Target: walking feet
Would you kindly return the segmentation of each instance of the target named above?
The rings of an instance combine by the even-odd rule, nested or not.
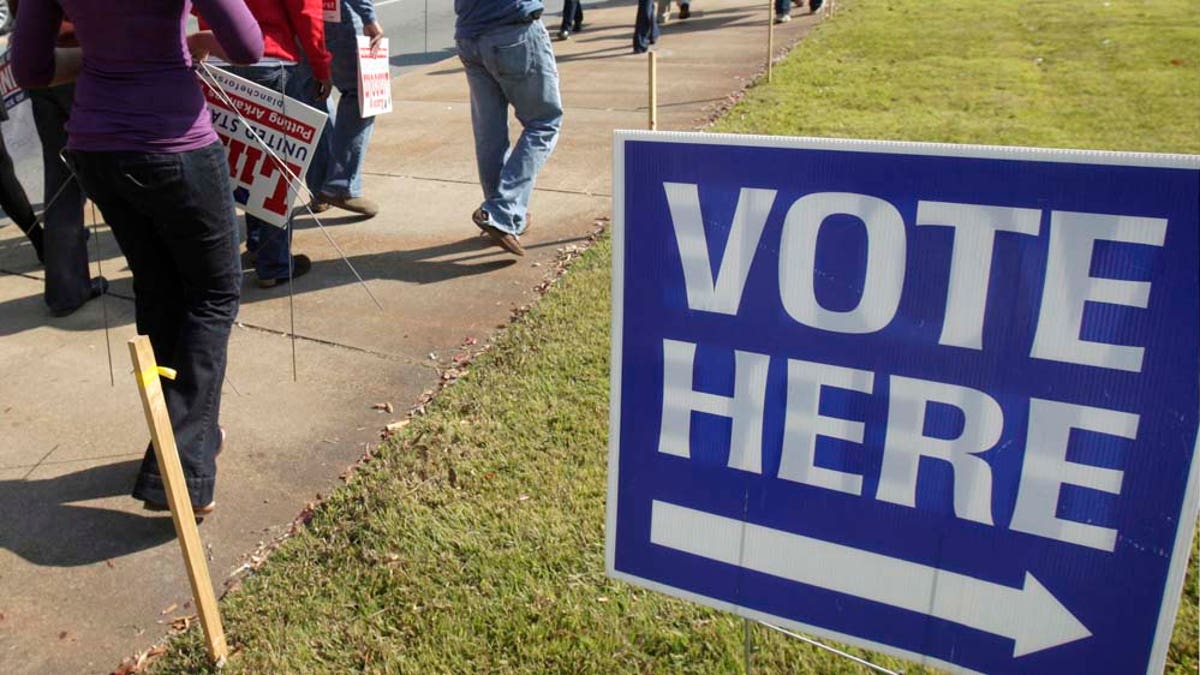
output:
[[[109,284],[106,278],[102,276],[95,276],[89,282],[89,286],[84,299],[81,303],[72,307],[59,309],[51,308],[49,313],[54,317],[61,318],[71,315],[90,300],[94,299],[106,293],[109,288]]]
[[[480,207],[472,215],[472,222],[492,239],[494,243],[517,256],[525,256],[525,250],[516,235],[504,231],[491,224],[489,214]]]
[[[297,254],[292,257],[292,262],[291,279],[298,278],[309,272],[312,266],[311,260],[307,255],[301,254]],[[288,276],[286,275],[276,278],[268,278],[258,277],[257,284],[259,288],[267,289],[275,287],[288,281]]]
[[[327,210],[330,206],[369,217],[373,217],[379,213],[379,205],[371,199],[364,197],[335,196],[322,193],[317,196],[310,208],[315,213],[320,213]]]

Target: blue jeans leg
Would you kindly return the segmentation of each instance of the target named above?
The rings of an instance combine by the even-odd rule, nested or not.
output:
[[[471,92],[472,115],[479,175],[485,198],[482,206],[495,226],[504,231],[519,235],[526,229],[528,205],[537,174],[555,147],[563,115],[558,83],[558,74],[548,33],[539,20],[526,25],[499,26],[475,39],[459,40],[459,52],[466,69]],[[507,105],[512,106],[524,129],[515,146],[508,153]]]
[[[775,0],[775,12],[777,16],[786,16],[790,15],[791,5],[791,0]]]
[[[326,45],[332,56],[332,79],[340,94],[336,114],[333,118],[324,177],[319,187],[319,192],[336,197],[362,197],[362,169],[375,118],[361,116],[358,98],[357,39],[361,31],[361,20],[353,11],[344,13],[342,23],[326,23]],[[330,124],[326,125],[326,132],[330,133]]]
[[[325,181],[329,159],[331,152],[333,121],[328,99],[319,102],[316,97],[316,81],[307,62],[303,61],[295,67],[287,83],[287,95],[329,115],[317,143],[305,177],[305,181],[309,191],[314,194],[318,193]]]
[[[241,274],[237,253],[236,220],[224,148],[216,142],[208,147],[182,153],[164,154],[125,152],[76,152],[71,155],[81,181],[111,227],[132,271],[137,330],[150,338],[158,364],[178,370],[176,379],[162,381],[165,398],[193,506],[212,503],[216,474],[216,453],[220,444],[219,421],[220,395],[226,367],[228,341],[239,303]],[[152,449],[147,449],[133,493],[135,498],[166,503],[161,475]]]
[[[647,51],[650,45],[656,43],[659,36],[659,29],[655,14],[655,0],[638,0],[637,13],[635,23],[635,30],[633,38],[633,51],[639,53]]]
[[[287,228],[280,228],[267,223],[256,217],[248,214],[244,217],[246,221],[248,249],[256,254],[256,274],[261,279],[286,279],[290,274],[291,240],[292,227],[289,220]],[[295,78],[294,73],[296,66],[280,66],[232,66],[226,68],[229,72],[279,92],[290,91],[289,82]]]

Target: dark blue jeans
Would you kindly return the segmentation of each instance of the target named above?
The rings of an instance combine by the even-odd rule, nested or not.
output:
[[[176,380],[161,380],[192,503],[197,507],[212,503],[216,473],[215,457],[220,443],[219,420],[220,395],[226,367],[228,341],[239,304],[241,281],[236,220],[225,151],[219,142],[206,147],[182,153],[160,154],[129,152],[71,152],[71,157],[81,182],[111,228],[132,272],[137,330],[150,338],[158,364],[178,371]],[[148,447],[133,493],[134,498],[166,504],[162,481],[152,449]]]
[[[561,31],[578,31],[583,22],[583,12],[581,0],[564,0],[562,15]]]
[[[777,16],[783,16],[790,15],[792,0],[775,0],[775,12]]]
[[[638,0],[637,13],[635,25],[635,32],[633,38],[633,52],[642,53],[647,51],[650,45],[656,43],[659,36],[659,28],[657,24],[655,12],[655,0]]]
[[[246,213],[247,249],[256,255],[256,274],[261,279],[287,279],[290,273],[291,227],[278,228]],[[295,78],[296,66],[230,66],[224,68],[234,74],[281,93],[288,91],[289,81]]]

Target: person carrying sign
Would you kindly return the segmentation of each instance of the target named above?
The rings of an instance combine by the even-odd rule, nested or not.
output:
[[[222,445],[219,411],[231,327],[238,310],[241,280],[237,251],[237,225],[226,155],[211,125],[211,117],[184,44],[183,25],[192,2],[147,2],[136,0],[25,0],[18,9],[13,57],[14,76],[20,85],[30,89],[78,79],[66,153],[82,186],[107,221],[132,271],[137,331],[149,336],[158,364],[177,370],[176,380],[163,380],[163,390],[192,503],[198,515],[213,511],[217,453]],[[214,32],[187,37],[192,50],[218,52],[234,62],[256,62],[264,49],[259,28],[241,0],[193,0]],[[166,497],[153,449],[148,447],[132,494],[151,510],[165,509]],[[80,48],[56,48],[56,35],[66,10],[74,20],[86,62]]]
[[[311,209],[317,214],[332,206],[369,217],[375,216],[380,209],[376,202],[363,196],[361,173],[374,122],[374,116],[363,117],[359,106],[358,37],[360,33],[370,38],[370,45],[373,50],[384,36],[384,30],[378,22],[372,0],[338,0],[341,4],[340,22],[326,21],[324,25],[326,46],[332,57],[331,66],[332,82],[340,92],[336,115],[329,117],[307,176],[307,181],[315,198]],[[322,100],[311,102],[320,109],[327,109],[327,103]]]
[[[252,65],[233,66],[221,64],[229,72],[281,93],[293,92],[292,82],[299,77],[298,63],[306,58],[316,79],[311,94],[313,100],[324,101],[330,93],[330,56],[325,46],[322,0],[246,0],[246,5],[259,24],[264,40],[264,57]],[[269,224],[250,214],[246,214],[247,246],[256,271],[257,283],[260,288],[271,288],[307,273],[311,268],[311,260],[304,254],[291,255],[291,227],[279,228]]]
[[[65,317],[108,290],[108,281],[103,277],[91,278],[87,250],[87,231],[84,225],[84,194],[61,159],[61,155],[67,143],[67,126],[75,95],[75,86],[68,82],[49,86],[25,87],[29,93],[34,120],[42,148],[45,205],[42,231],[45,272],[44,298],[52,316]],[[64,15],[53,33],[58,47],[76,47],[78,43],[72,22]],[[7,0],[13,14],[17,16],[21,5],[15,0]],[[21,36],[19,22],[10,38],[15,43],[19,43]]]
[[[555,148],[563,115],[556,64],[548,32],[540,20],[543,9],[542,0],[455,0],[457,49],[468,79],[477,164],[484,201],[472,215],[473,222],[500,246],[516,255],[525,255],[518,237],[529,227],[528,206],[537,173]],[[508,111],[510,104],[524,129],[517,143],[509,153]]]

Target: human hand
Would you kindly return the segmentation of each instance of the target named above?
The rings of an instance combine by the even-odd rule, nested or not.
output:
[[[332,87],[331,80],[327,79],[325,80],[315,80],[316,98],[319,101],[325,101],[330,95],[332,91]]]
[[[206,60],[213,52],[215,41],[215,37],[211,31],[202,31],[187,35],[186,40],[187,45],[193,64]]]
[[[373,52],[375,50],[384,36],[384,31],[381,25],[377,22],[371,22],[373,23],[366,24],[363,29],[364,35],[370,38],[370,47]]]

